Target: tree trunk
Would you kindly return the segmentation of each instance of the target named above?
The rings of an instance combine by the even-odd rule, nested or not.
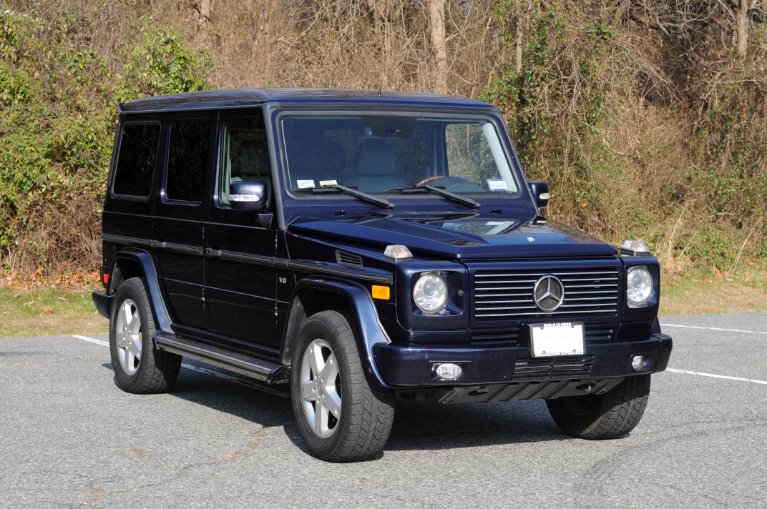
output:
[[[515,44],[514,48],[515,52],[515,72],[518,77],[522,71],[523,59],[524,25],[523,12],[521,8],[518,8],[515,23]]]
[[[747,53],[748,33],[749,24],[748,15],[750,0],[738,0],[738,6],[736,10],[737,30],[737,56],[740,58],[745,58]]]
[[[448,93],[448,70],[445,25],[445,0],[430,0],[429,5],[431,28],[431,35],[432,43],[436,59],[436,70],[435,91],[444,94]]]
[[[213,17],[213,12],[215,0],[200,0],[198,5],[198,24],[202,26],[209,22],[211,22]]]

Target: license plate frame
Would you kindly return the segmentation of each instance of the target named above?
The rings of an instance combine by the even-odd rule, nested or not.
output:
[[[556,323],[543,323],[529,324],[531,354],[533,358],[583,355],[585,352],[584,324],[580,322],[558,322]]]

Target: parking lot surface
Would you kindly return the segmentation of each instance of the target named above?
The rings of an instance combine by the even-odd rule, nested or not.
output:
[[[767,314],[672,316],[661,320],[664,331],[675,338],[669,371],[653,376],[649,406],[640,425],[628,436],[619,440],[592,442],[570,438],[559,432],[541,401],[448,406],[406,403],[398,407],[394,428],[382,458],[364,464],[327,464],[307,455],[295,429],[289,399],[254,389],[249,381],[187,359],[172,394],[138,396],[121,392],[114,382],[105,336],[73,336],[0,339],[0,507],[360,507],[767,507]]]

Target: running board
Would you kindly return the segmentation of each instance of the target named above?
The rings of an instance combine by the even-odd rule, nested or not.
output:
[[[189,339],[183,339],[163,333],[157,333],[154,338],[155,344],[159,349],[195,359],[235,372],[271,385],[276,384],[285,384],[289,382],[289,369],[281,365],[225,350]]]

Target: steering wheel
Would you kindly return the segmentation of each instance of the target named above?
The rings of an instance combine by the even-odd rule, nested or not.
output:
[[[432,175],[434,176],[429,176],[422,179],[417,182],[412,186],[414,187],[421,187],[437,180],[445,178],[445,176],[443,175]]]
[[[445,188],[446,191],[454,192],[473,193],[481,193],[485,192],[482,187],[466,179],[459,177],[443,175],[433,175],[424,178],[415,183],[412,187],[422,187],[435,181],[440,180],[444,180]]]

